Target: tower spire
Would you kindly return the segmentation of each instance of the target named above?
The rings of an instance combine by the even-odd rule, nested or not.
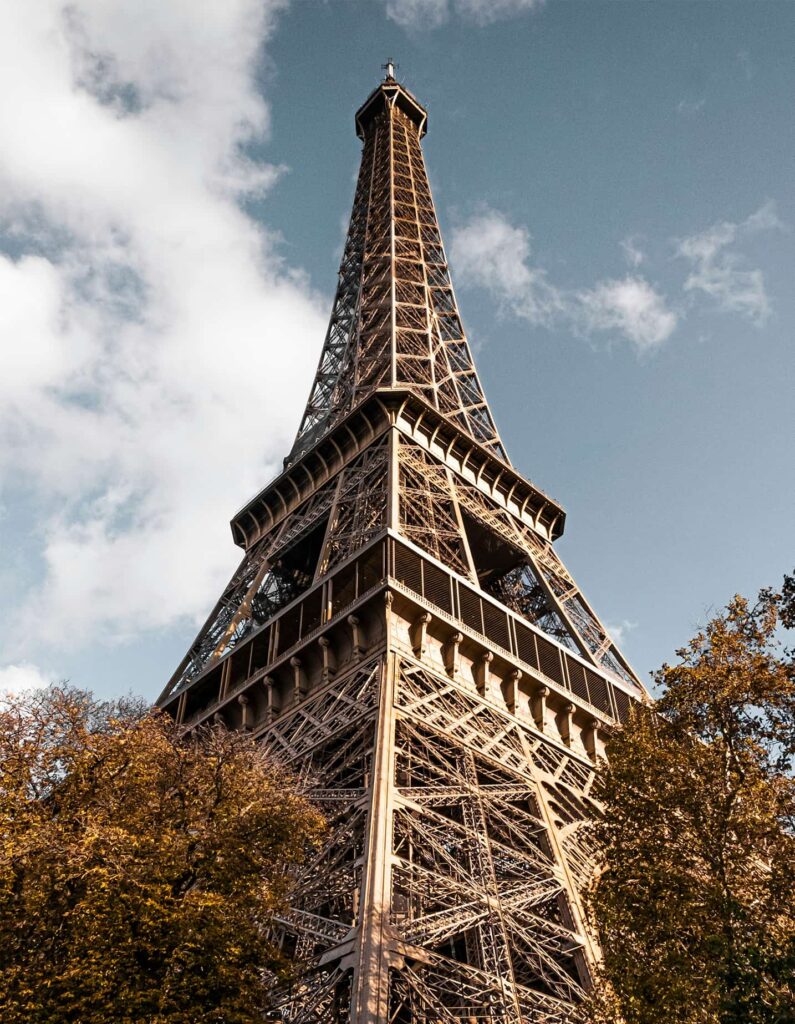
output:
[[[599,954],[584,914],[581,894],[592,872],[586,822],[597,810],[590,793],[607,734],[646,692],[553,548],[566,520],[561,506],[512,469],[478,382],[451,282],[419,142],[427,128],[427,111],[394,77],[391,60],[385,77],[355,114],[362,162],[329,328],[306,410],[284,471],[233,517],[232,529],[244,559],[158,702],[187,730],[209,721],[251,731],[293,771],[309,797],[323,808],[329,824],[325,842],[298,876],[290,909],[277,918],[274,938],[295,967],[289,987],[274,982],[274,1012],[288,1024],[577,1023]]]
[[[356,130],[363,143],[362,162],[327,335],[314,383],[290,458],[297,458],[369,395],[384,390],[407,389],[457,423],[469,435],[503,461],[508,460],[477,375],[453,289],[420,143],[427,129],[427,111],[408,90],[393,79],[394,65],[390,59],[384,66],[388,73],[356,113]]]

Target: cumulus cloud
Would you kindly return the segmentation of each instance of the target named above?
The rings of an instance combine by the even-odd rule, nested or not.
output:
[[[52,680],[40,669],[36,665],[24,662],[19,664],[10,664],[0,668],[0,696],[17,695],[24,692],[47,687]]]
[[[577,334],[590,335],[601,331],[621,335],[632,343],[639,352],[656,348],[670,337],[685,314],[681,302],[672,304],[647,278],[636,273],[647,257],[634,235],[627,236],[619,243],[632,272],[620,278],[606,279],[579,289],[564,289],[551,282],[546,269],[533,258],[530,233],[523,227],[512,224],[499,210],[482,209],[454,230],[450,252],[460,283],[485,289],[495,298],[500,308],[537,325],[565,325]],[[689,263],[690,270],[681,288],[694,299],[706,296],[720,311],[739,314],[761,325],[770,314],[770,303],[761,269],[748,267],[739,248],[743,241],[760,232],[786,229],[777,215],[775,203],[769,200],[742,222],[723,221],[675,243],[675,255]]]
[[[512,225],[500,212],[490,209],[482,209],[467,222],[456,227],[453,233],[450,252],[458,280],[462,283],[484,288],[492,293],[505,308],[533,323],[548,324],[564,309],[564,298],[560,291],[549,284],[545,270],[531,264],[531,238],[526,229]]]
[[[584,321],[589,330],[618,331],[635,344],[639,351],[653,348],[667,339],[673,332],[677,324],[677,315],[667,307],[665,299],[643,278],[628,276],[619,280],[608,280],[600,282],[595,288],[578,293],[577,300],[581,306]]]
[[[638,351],[648,350],[664,342],[677,326],[677,315],[668,306],[664,297],[644,278],[635,276],[598,282],[594,287],[580,290],[563,289],[551,284],[544,268],[532,263],[531,239],[525,228],[513,226],[499,211],[484,209],[454,230],[450,252],[458,280],[465,284],[486,289],[495,297],[502,308],[532,323],[547,326],[562,322],[578,333],[610,332],[619,333],[634,344]]]
[[[469,22],[481,26],[537,9],[543,5],[544,0],[386,0],[386,12],[388,17],[406,30],[419,30],[436,28],[447,22],[451,16],[456,15]]]
[[[750,235],[760,232],[782,228],[774,202],[768,201],[742,222],[721,221],[701,232],[680,240],[677,245],[677,254],[689,263],[691,268],[684,285],[685,292],[705,294],[710,297],[716,308],[722,311],[738,313],[759,324],[764,323],[770,312],[770,303],[761,269],[748,267],[737,245]]]
[[[237,558],[224,521],[274,473],[295,429],[325,327],[325,312],[300,273],[283,264],[277,240],[241,210],[242,197],[268,192],[280,169],[248,158],[249,143],[267,139],[270,113],[255,85],[255,68],[282,4],[279,0],[229,0],[197,10],[189,0],[142,0],[137,4],[12,0],[0,12],[0,133],[0,487],[24,488],[37,514],[44,579],[25,596],[12,634],[55,644],[79,643],[90,635],[115,640],[205,614]]]

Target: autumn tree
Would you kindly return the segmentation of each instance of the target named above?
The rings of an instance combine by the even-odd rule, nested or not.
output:
[[[655,676],[663,694],[655,709],[638,712],[608,745],[608,760],[596,786],[605,816],[594,828],[602,865],[590,903],[604,944],[604,990],[611,992],[594,1011],[595,1019],[638,1024],[780,1024],[795,1021],[795,792],[791,768],[795,744],[795,677],[791,652],[781,648],[780,628],[795,625],[795,583],[789,577],[781,593],[763,592],[754,606],[738,596],[679,652],[677,665],[664,665]]]
[[[288,892],[291,865],[305,857],[323,826],[318,813],[294,792],[292,778],[247,735],[210,727],[183,739],[169,719],[130,701],[99,703],[88,694],[62,686],[4,702],[0,710],[0,1017],[2,1024],[245,1024],[261,1018],[271,980],[283,970],[268,931]]]

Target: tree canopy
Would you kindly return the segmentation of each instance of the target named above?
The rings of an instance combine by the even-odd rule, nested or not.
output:
[[[289,890],[291,865],[304,858],[323,828],[319,814],[295,792],[292,778],[247,735],[212,727],[182,739],[170,719],[130,701],[100,703],[81,691],[59,686],[5,702],[0,711],[0,1020],[4,1024],[244,1024],[260,1017],[273,977],[284,970],[268,931]]]
[[[795,746],[795,680],[792,653],[781,647],[780,628],[795,624],[792,577],[780,593],[764,590],[755,605],[738,596],[679,652],[677,665],[664,665],[655,676],[663,695],[654,709],[638,710],[608,745],[608,761],[598,778],[596,791],[604,807],[604,817],[593,828],[602,866],[591,894],[591,907],[603,941],[604,975],[610,996],[602,998],[595,1017],[635,1024],[772,1024],[795,1021],[795,788],[791,771]]]

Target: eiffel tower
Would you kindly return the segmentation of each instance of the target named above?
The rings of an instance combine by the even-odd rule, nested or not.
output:
[[[599,953],[584,916],[581,892],[591,867],[583,827],[598,810],[590,793],[607,735],[647,693],[552,547],[564,529],[564,509],[512,468],[483,394],[458,310],[420,146],[428,124],[426,110],[395,77],[393,64],[355,115],[363,156],[328,331],[303,419],[283,470],[230,523],[244,559],[158,702],[188,729],[208,720],[251,731],[291,768],[329,821],[326,843],[301,874],[291,910],[278,919],[278,941],[297,967],[297,980],[276,995],[276,1019],[298,1024],[409,1024],[579,1021]]]

